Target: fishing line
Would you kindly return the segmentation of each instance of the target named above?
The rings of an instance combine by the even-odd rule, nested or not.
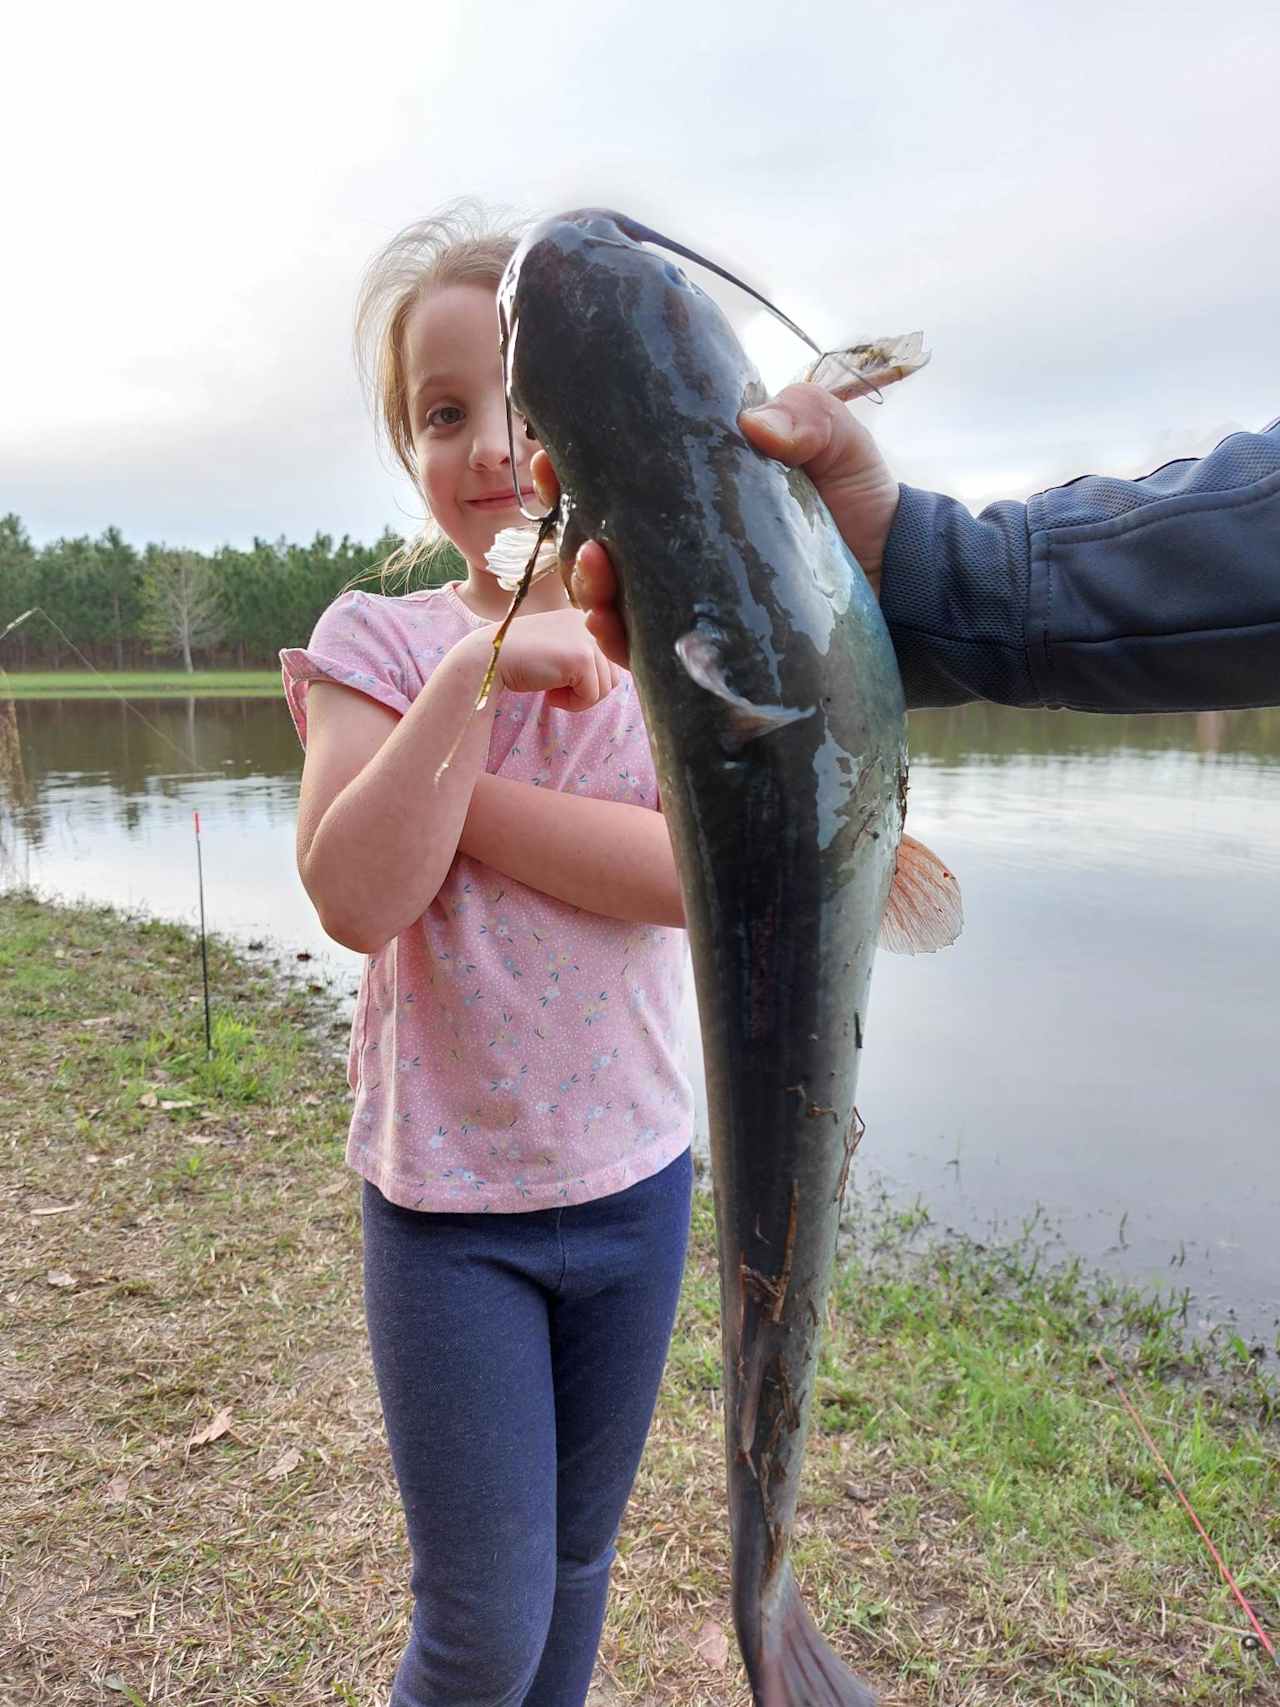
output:
[[[688,260],[737,288],[758,303],[814,352],[816,359],[806,368],[805,379],[811,382],[826,361],[838,361],[858,388],[856,394],[883,403],[883,396],[873,380],[858,371],[847,359],[854,351],[828,351],[762,293],[723,266],[696,251],[629,217],[603,209],[587,209],[564,216],[565,222],[581,223],[589,219],[606,220],[633,243],[646,243]],[[506,400],[508,446],[516,501],[521,514],[529,521],[544,521],[556,511],[541,515],[526,509],[520,488],[514,437],[514,424],[510,390],[510,379],[517,328],[514,320],[508,321],[506,298],[514,300],[513,267],[518,271],[519,248],[506,267],[498,292],[498,310],[503,383]],[[526,436],[534,438],[526,423]]]
[[[9,624],[0,634],[0,641],[29,618],[37,614],[43,616],[81,663],[92,673],[101,679],[108,693],[128,708],[159,739],[191,764],[194,770],[188,774],[209,775],[214,773],[201,769],[194,754],[173,740],[142,714],[134,704],[110,682],[109,678],[88,659],[43,607],[32,607]]]
[[[176,742],[142,713],[76,645],[56,621],[41,607],[32,607],[0,630],[0,642],[32,616],[41,614],[81,663],[102,681],[109,694],[129,710],[163,743],[191,764],[192,770],[185,775],[208,776],[218,774],[201,768],[193,752]],[[213,1059],[202,856],[199,814],[198,809],[194,813],[200,929],[200,943],[203,979],[205,1032],[207,1057]]]
[[[634,241],[647,242],[693,262],[738,288],[758,302],[814,351],[820,360],[826,353],[816,341],[761,293],[722,266],[656,231],[624,216],[608,215],[624,233]]]
[[[1113,1386],[1140,1435],[1156,1462],[1164,1478],[1183,1506],[1214,1561],[1221,1575],[1252,1626],[1253,1637],[1246,1638],[1247,1643],[1260,1645],[1275,1664],[1280,1665],[1280,1658],[1273,1643],[1264,1630],[1251,1604],[1246,1598],[1165,1460],[1115,1371],[1111,1367],[1100,1350],[1095,1350],[1095,1358],[1104,1371],[1107,1381]]]

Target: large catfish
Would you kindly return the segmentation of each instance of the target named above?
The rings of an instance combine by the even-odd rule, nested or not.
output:
[[[548,452],[561,482],[561,562],[588,536],[604,541],[616,569],[637,683],[677,858],[693,959],[706,1070],[719,1253],[734,1621],[756,1702],[763,1707],[866,1707],[874,1698],[826,1644],[801,1603],[787,1557],[844,1189],[861,1126],[853,1101],[873,957],[896,872],[913,890],[895,925],[903,946],[936,947],[958,928],[956,884],[927,851],[901,839],[907,772],[903,694],[891,644],[874,597],[809,481],[760,455],[744,440],[736,418],[765,393],[723,313],[681,270],[638,240],[656,235],[617,215],[592,210],[543,222],[520,243],[499,293],[510,402]]]

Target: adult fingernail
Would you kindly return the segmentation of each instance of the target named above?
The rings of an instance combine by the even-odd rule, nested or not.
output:
[[[585,603],[586,583],[581,568],[581,547],[575,558],[570,579],[574,598],[581,605]]]
[[[745,410],[744,415],[755,423],[764,426],[768,431],[776,436],[786,438],[791,436],[795,430],[795,421],[787,410],[774,403]]]

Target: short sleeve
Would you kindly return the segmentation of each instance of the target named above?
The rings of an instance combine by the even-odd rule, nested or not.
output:
[[[384,613],[388,602],[355,590],[342,594],[320,616],[307,647],[280,650],[284,690],[291,715],[304,748],[307,734],[306,696],[311,681],[322,680],[352,688],[403,716],[412,704],[395,626]]]

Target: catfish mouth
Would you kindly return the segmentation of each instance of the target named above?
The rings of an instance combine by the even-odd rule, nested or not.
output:
[[[636,250],[647,244],[688,260],[728,282],[755,300],[806,344],[821,359],[825,352],[805,331],[759,291],[716,262],[634,219],[607,208],[586,208],[551,217],[526,234],[507,263],[497,293],[500,350],[506,406],[509,451],[513,473],[513,500],[526,520],[542,524],[558,512],[558,504],[552,512],[540,513],[527,509],[515,472],[516,464],[514,416],[518,411],[512,393],[512,377],[518,329],[517,300],[522,259],[532,248],[566,228],[574,228],[581,236],[610,247]]]

